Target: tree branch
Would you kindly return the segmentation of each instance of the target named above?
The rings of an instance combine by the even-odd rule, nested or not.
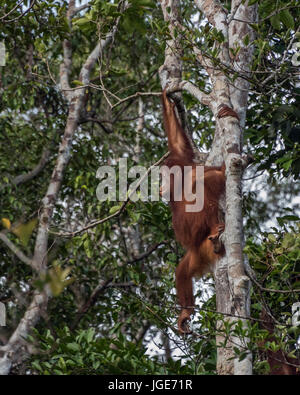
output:
[[[84,118],[80,120],[78,124],[80,125],[89,122],[95,123],[97,124],[102,128],[105,133],[110,134],[112,133],[112,131],[104,126],[104,122],[97,118],[89,117],[84,117]]]
[[[127,264],[132,264],[140,261],[146,258],[152,254],[156,249],[162,245],[167,244],[168,242],[168,240],[163,240],[163,241],[153,244],[147,251],[132,259],[127,261]]]
[[[46,147],[43,151],[41,158],[36,167],[27,173],[19,175],[12,180],[12,183],[17,186],[20,184],[24,183],[31,180],[37,176],[44,168],[48,162],[50,154],[50,150]]]
[[[214,106],[214,101],[212,95],[213,94],[207,94],[203,92],[197,87],[190,82],[188,81],[182,81],[179,85],[180,88],[185,90],[191,94],[193,96],[202,104],[209,107],[210,108],[214,111],[215,111]]]
[[[159,69],[159,76],[162,88],[163,90],[167,87],[171,90],[179,85],[182,79],[182,57],[183,51],[181,45],[181,38],[184,29],[182,28],[180,14],[180,0],[161,0],[161,6],[165,22],[167,22],[171,38],[166,41],[165,57],[163,65]],[[196,146],[192,138],[192,134],[188,127],[188,120],[181,92],[180,93],[172,97],[176,104],[178,115],[182,125],[193,148],[195,159],[200,161],[199,151]]]
[[[24,11],[17,17],[12,19],[6,20],[5,19],[8,15],[16,9],[24,0],[20,0],[22,1],[18,2],[16,6],[8,13],[2,17],[0,18],[3,24],[4,23],[8,23],[15,22],[22,18],[24,16],[31,10],[34,5],[36,1],[37,0],[31,0],[29,7]]]
[[[71,14],[69,15],[72,17],[76,15],[78,13],[87,8],[91,7],[91,5],[88,1],[88,3],[84,4],[73,9]]]
[[[77,315],[71,327],[73,331],[75,329],[86,312],[95,304],[98,297],[100,293],[102,293],[109,285],[112,282],[113,278],[112,276],[111,278],[101,281],[93,291],[90,297],[87,302],[83,305],[81,309],[78,310]]]
[[[277,289],[266,288],[261,285],[252,274],[246,266],[246,270],[247,274],[250,278],[261,291],[268,292],[279,293],[284,294],[299,293],[300,291],[300,289],[281,290]]]
[[[131,193],[127,193],[128,197],[127,197],[126,201],[123,202],[118,211],[115,212],[115,213],[108,216],[103,219],[96,220],[78,230],[71,232],[56,232],[49,230],[49,233],[62,237],[74,237],[79,234],[86,231],[111,219],[120,216],[123,211],[130,200],[131,197],[134,192],[133,190]],[[157,166],[163,162],[168,156],[170,152],[167,152],[155,163],[152,165],[150,167],[144,175],[140,179],[136,187],[137,188],[144,180],[155,166]]]
[[[11,242],[7,236],[2,232],[0,232],[0,238],[13,253],[24,263],[29,266],[33,269],[36,269],[33,264],[33,263],[32,259],[28,258],[19,248],[15,246],[15,244]]]
[[[69,101],[71,98],[71,94],[67,91],[70,89],[69,80],[69,76],[71,72],[72,62],[72,48],[70,39],[64,39],[63,44],[63,61],[61,65],[60,66],[60,82],[63,93]],[[71,30],[71,24],[72,14],[75,7],[75,0],[69,0],[69,5],[66,16],[70,28]]]

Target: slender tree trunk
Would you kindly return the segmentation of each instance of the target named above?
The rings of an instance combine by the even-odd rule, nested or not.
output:
[[[232,86],[228,78],[222,69],[218,67],[195,46],[193,51],[209,75],[212,86],[211,94],[204,94],[189,82],[185,81],[178,82],[181,76],[181,63],[174,54],[179,54],[180,43],[170,40],[166,53],[164,66],[160,69],[163,88],[166,81],[172,89],[185,89],[193,95],[204,105],[208,105],[216,119],[216,128],[212,149],[206,161],[206,165],[220,165],[224,159],[226,166],[226,195],[222,203],[225,213],[225,242],[226,256],[219,261],[214,274],[216,287],[217,310],[226,317],[231,316],[231,318],[223,318],[234,323],[238,320],[237,316],[244,317],[250,316],[250,282],[244,271],[243,246],[242,208],[241,178],[246,162],[242,156],[243,142],[243,129],[245,125],[249,84],[245,78],[248,72],[253,50],[251,45],[246,46],[244,38],[247,34],[250,39],[250,44],[254,36],[250,23],[256,22],[256,6],[248,6],[248,1],[233,0],[231,4],[231,14],[226,10],[218,0],[195,0],[195,4],[208,20],[210,24],[222,33],[224,37],[224,42],[218,45],[219,54],[218,59],[223,66],[234,69],[238,72],[243,71],[242,76],[236,80],[236,86]],[[252,357],[250,352],[242,362],[235,357],[234,346],[242,352],[248,340],[230,336],[226,347],[220,345],[225,340],[221,332],[217,338],[218,354],[217,370],[219,374],[252,374]],[[178,39],[179,35],[174,35],[175,28],[184,35],[185,28],[180,24],[179,1],[161,1],[165,20],[169,21],[170,34]],[[233,59],[229,48],[236,48],[241,47]],[[222,110],[229,109],[226,115],[222,115]],[[171,52],[173,57],[171,62],[169,52]],[[222,330],[221,320],[218,328]]]

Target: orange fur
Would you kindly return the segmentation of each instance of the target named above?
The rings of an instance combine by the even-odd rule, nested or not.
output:
[[[170,189],[170,202],[172,213],[172,222],[176,238],[187,251],[185,255],[179,264],[176,271],[176,286],[178,299],[182,309],[178,321],[178,328],[181,333],[190,333],[187,323],[194,309],[194,301],[192,281],[192,277],[200,277],[212,270],[215,263],[220,256],[224,253],[224,249],[220,242],[219,237],[224,229],[224,224],[219,222],[219,200],[225,189],[225,165],[218,167],[204,167],[204,206],[201,212],[186,212],[186,205],[194,203],[188,202],[183,197],[181,201],[176,201],[173,199],[174,191],[174,177],[171,176]],[[175,111],[175,105],[168,100],[166,90],[164,90],[162,100],[163,108],[164,124],[168,139],[168,145],[170,153],[164,164],[170,168],[173,166],[179,166],[183,169],[184,166],[192,166],[192,186],[193,188],[196,180],[196,165],[193,161],[194,156],[192,147],[189,140],[178,121]]]

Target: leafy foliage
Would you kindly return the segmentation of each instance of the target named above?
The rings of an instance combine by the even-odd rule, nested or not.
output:
[[[41,374],[216,374],[216,321],[221,318],[215,311],[215,296],[210,280],[201,283],[197,303],[201,307],[195,316],[193,326],[198,337],[180,338],[175,331],[177,311],[174,283],[174,271],[183,252],[174,240],[169,208],[163,201],[129,203],[121,215],[73,238],[66,239],[57,237],[56,233],[66,229],[78,229],[95,219],[104,218],[121,206],[115,202],[99,202],[96,197],[97,180],[96,173],[99,166],[109,164],[116,165],[119,158],[129,157],[129,167],[137,162],[133,159],[139,146],[138,164],[148,167],[168,151],[161,123],[161,104],[156,96],[143,96],[145,120],[143,132],[137,137],[138,104],[136,96],[121,103],[115,98],[124,99],[139,92],[157,92],[161,90],[157,72],[164,59],[164,51],[169,34],[158,3],[151,0],[130,0],[131,7],[122,15],[116,37],[92,73],[92,85],[86,88],[85,103],[77,133],[72,145],[70,161],[65,173],[49,236],[48,270],[44,277],[38,279],[0,240],[0,298],[7,306],[7,327],[0,329],[1,341],[9,338],[30,302],[34,291],[49,286],[54,295],[30,340],[38,353],[14,367],[13,373],[27,372]],[[300,38],[294,31],[299,24],[299,6],[295,0],[283,1],[254,1],[259,4],[259,23],[253,27],[258,34],[254,44],[255,54],[250,81],[251,87],[244,139],[246,149],[254,154],[255,162],[249,172],[251,178],[263,173],[265,184],[259,179],[258,184],[267,193],[262,199],[256,183],[245,181],[245,225],[247,237],[246,251],[259,283],[266,289],[291,291],[286,293],[264,291],[254,284],[252,314],[254,319],[246,329],[239,324],[235,329],[235,336],[245,339],[245,350],[239,355],[242,360],[249,349],[254,352],[256,373],[268,373],[268,365],[261,350],[283,350],[297,355],[295,345],[299,335],[299,327],[292,326],[291,307],[300,295],[292,290],[299,288],[299,237],[297,225],[297,211],[292,205],[300,189],[294,182],[300,171],[299,142],[299,87],[295,78],[298,69],[290,62],[294,51],[290,46]],[[72,49],[71,89],[82,89],[79,79],[80,68],[95,45],[111,28],[120,14],[117,1],[92,0],[88,8],[75,15],[71,26],[66,18],[67,1],[39,0],[28,13],[23,15],[21,6],[0,21],[0,40],[5,42],[7,55],[6,66],[1,69],[0,130],[0,213],[2,230],[18,248],[29,256],[33,255],[36,232],[36,221],[54,166],[68,113],[68,104],[58,85],[63,39],[71,39]],[[216,62],[217,44],[224,41],[223,35],[209,24],[189,0],[182,3],[182,22],[186,29],[181,38],[184,64],[183,78],[191,81],[206,93],[212,88],[192,49],[195,44]],[[211,114],[192,97],[184,93],[184,98],[195,140],[201,149],[208,150],[212,145],[214,124]],[[273,339],[258,323],[262,308],[267,306],[277,320]],[[37,166],[46,147],[49,151],[48,159],[38,175],[25,183],[16,184],[16,177],[28,173]],[[15,6],[15,1],[8,0],[0,12],[0,19]],[[226,339],[233,328],[224,320],[223,333]],[[225,8],[230,9],[231,1],[221,1]],[[229,77],[234,84],[236,76],[229,71]],[[239,48],[232,48],[232,55],[238,55]],[[6,21],[17,17],[15,24]],[[30,2],[23,1],[25,9]]]

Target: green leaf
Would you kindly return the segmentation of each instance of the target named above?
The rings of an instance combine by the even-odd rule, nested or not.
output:
[[[74,342],[72,343],[68,343],[66,347],[68,347],[66,348],[72,351],[79,351],[80,349],[80,345]]]
[[[27,224],[20,224],[16,226],[13,227],[12,230],[13,233],[18,236],[21,242],[26,247],[34,230],[37,224],[38,220],[39,219],[35,218],[26,223]]]
[[[284,10],[279,13],[279,17],[282,23],[288,28],[294,29],[295,24],[294,23],[294,19],[290,12],[288,10]]]
[[[281,28],[280,20],[280,16],[277,14],[275,15],[273,15],[270,19],[271,24],[275,30],[280,30]]]
[[[87,17],[83,17],[79,19],[73,21],[73,25],[77,25],[80,26],[91,22],[90,21]]]
[[[121,206],[122,205],[116,205],[118,206],[114,206],[110,208],[109,213],[109,214],[113,215],[111,214],[114,214],[120,210]]]
[[[250,41],[248,33],[243,39],[243,42],[245,46],[248,46]]]
[[[42,372],[42,369],[40,365],[39,361],[33,361],[32,364],[33,368],[41,372]]]
[[[268,237],[269,241],[274,242],[275,244],[276,240],[276,236],[275,238],[274,234],[268,234]]]
[[[299,217],[295,215],[288,215],[281,217],[284,221],[299,221],[300,219],[300,217]]]
[[[83,85],[82,81],[78,80],[73,80],[72,83],[79,86],[83,86],[84,84]]]
[[[282,164],[282,168],[287,171],[289,170],[293,162],[293,159],[291,159],[286,162]]]
[[[259,31],[259,25],[257,24],[250,24],[250,27],[257,32]]]
[[[92,341],[93,339],[95,334],[95,330],[92,328],[90,328],[87,333],[87,343],[93,342]]]
[[[67,280],[67,278],[70,274],[71,268],[69,267],[65,267],[67,268],[63,269],[57,264],[56,264],[48,271],[49,285],[53,296],[58,296],[70,283],[74,281],[73,277]]]
[[[284,237],[283,241],[282,242],[282,246],[283,248],[287,248],[292,247],[295,243],[295,238],[291,233],[287,233]]]
[[[90,241],[89,239],[86,239],[83,244],[85,252],[88,258],[91,258],[92,256],[92,250],[91,246]]]

